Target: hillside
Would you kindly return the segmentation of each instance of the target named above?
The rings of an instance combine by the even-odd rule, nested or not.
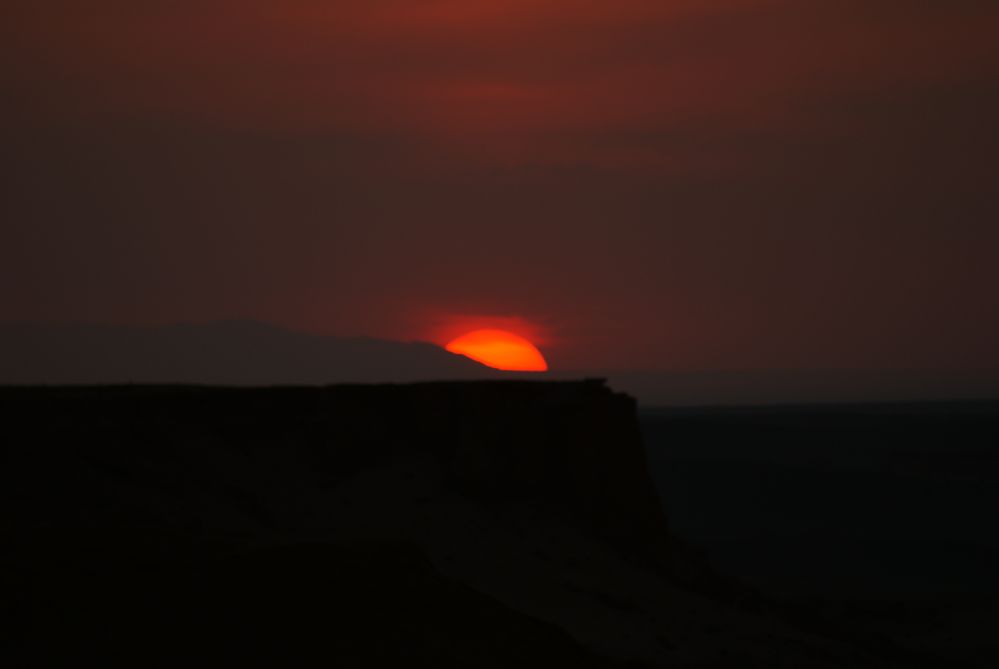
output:
[[[767,666],[777,657],[795,667],[892,666],[892,651],[796,624],[750,591],[716,576],[671,537],[646,465],[633,399],[612,392],[600,381],[548,383],[498,382],[248,389],[170,387],[12,388],[0,390],[7,444],[4,476],[11,541],[4,571],[16,648],[43,667],[89,660],[147,666],[178,666],[201,652],[233,665],[276,666],[275,647],[294,657],[372,667],[416,656],[438,666]]]
[[[365,338],[332,337],[296,332],[257,322],[234,321],[157,327],[134,327],[91,325],[0,325],[0,384],[167,384],[266,385],[399,382],[495,377],[495,371],[426,342],[402,342]]]

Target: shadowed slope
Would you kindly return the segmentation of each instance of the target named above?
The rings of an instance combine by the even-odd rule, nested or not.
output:
[[[154,666],[172,651],[182,661],[203,651],[240,663],[295,644],[317,644],[328,661],[362,667],[404,650],[437,666],[545,666],[585,666],[605,661],[676,667],[770,666],[775,650],[796,667],[891,666],[884,657],[800,629],[765,612],[751,594],[713,576],[672,541],[646,463],[633,400],[609,390],[602,382],[539,382],[511,381],[253,389],[170,387],[0,388],[7,450],[0,486],[8,496],[8,544],[1,573],[22,649],[67,649],[76,660],[123,661],[128,666]]]
[[[428,343],[406,343],[364,338],[339,338],[302,334],[254,322],[230,322],[204,325],[177,325],[160,328],[142,328],[99,326],[0,326],[0,384],[29,384],[189,383],[230,385],[321,384],[329,383],[396,382],[442,379],[490,378],[496,375],[494,371]]]

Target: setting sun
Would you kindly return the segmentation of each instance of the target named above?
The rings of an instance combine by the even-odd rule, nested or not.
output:
[[[503,330],[483,329],[468,333],[449,342],[445,348],[452,353],[463,355],[489,367],[506,371],[518,371],[543,372],[548,370],[548,365],[540,351],[530,342],[522,337]]]

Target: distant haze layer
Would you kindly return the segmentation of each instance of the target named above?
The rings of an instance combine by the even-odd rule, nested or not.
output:
[[[402,382],[425,380],[488,377],[491,370],[466,358],[447,352],[432,344],[393,342],[371,339],[322,337],[288,331],[259,323],[233,322],[202,325],[182,325],[160,328],[132,328],[89,326],[0,326],[0,384],[64,384],[179,383],[237,385],[257,385]]]
[[[995,194],[999,165],[999,3],[978,1],[844,0],[613,0],[204,0],[196,3],[111,0],[7,0],[0,9],[0,202],[0,322],[81,322],[144,325],[250,319],[332,336],[430,341],[455,318],[502,329],[518,318],[546,336],[538,344],[553,369],[721,370],[898,369],[999,370],[999,199]]]
[[[89,326],[0,326],[0,385],[166,383],[234,385],[320,385],[340,383],[393,383],[442,380],[553,379],[607,378],[614,389],[631,394],[644,405],[778,404],[820,402],[944,400],[999,398],[999,385],[987,373],[802,371],[790,372],[639,372],[623,370],[555,370],[549,373],[500,372],[429,343],[326,337],[300,333],[250,321],[151,328],[133,328]]]

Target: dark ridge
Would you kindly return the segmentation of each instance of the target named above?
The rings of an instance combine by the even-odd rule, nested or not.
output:
[[[228,666],[299,666],[312,656],[325,666],[397,666],[408,657],[421,666],[742,666],[769,663],[776,647],[796,667],[893,666],[892,650],[797,626],[749,590],[719,577],[670,534],[648,469],[634,401],[594,379],[581,382],[462,382],[403,385],[245,388],[142,386],[0,388],[7,549],[2,568],[17,666],[91,662],[129,666],[189,666],[195,656]]]

